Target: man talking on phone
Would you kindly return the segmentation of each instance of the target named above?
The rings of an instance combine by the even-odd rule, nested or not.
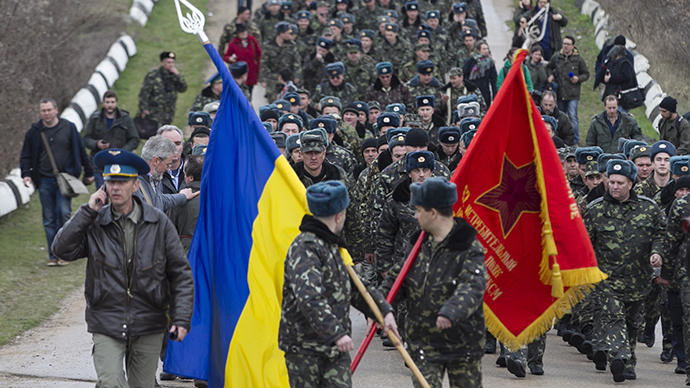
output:
[[[122,149],[108,149],[95,154],[94,163],[102,172],[106,184],[92,195],[87,204],[82,205],[56,236],[52,248],[56,256],[68,262],[87,257],[85,295],[87,304],[86,315],[88,330],[93,336],[93,361],[98,377],[97,387],[154,387],[158,359],[166,331],[173,340],[182,341],[190,330],[194,293],[192,273],[174,226],[164,214],[132,194],[140,187],[136,176],[149,173],[149,166],[141,157]]]

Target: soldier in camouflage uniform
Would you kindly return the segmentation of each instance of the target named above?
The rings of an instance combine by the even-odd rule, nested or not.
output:
[[[636,362],[635,350],[637,335],[636,317],[643,299],[649,291],[652,270],[650,265],[661,266],[662,242],[665,220],[657,205],[649,198],[637,196],[632,189],[636,176],[636,168],[631,161],[611,160],[607,165],[609,188],[604,197],[589,204],[583,218],[586,227],[596,254],[600,270],[608,275],[607,279],[600,282],[593,292],[592,299],[597,308],[593,335],[594,354],[593,359],[598,370],[605,370],[608,361],[615,382],[636,378],[635,368]]]
[[[348,104],[357,100],[358,97],[356,88],[345,79],[345,66],[341,61],[329,64],[325,67],[326,77],[316,88],[313,98],[320,100],[327,96],[339,97],[341,104]]]
[[[256,12],[259,17],[257,23],[260,33],[260,37],[265,42],[273,40],[279,32],[276,30],[276,26],[281,22],[289,22],[293,20],[285,15],[281,11],[281,4],[280,0],[268,0],[267,5],[267,13]]]
[[[385,24],[385,39],[377,45],[378,62],[389,61],[393,66],[394,72],[399,72],[408,59],[412,54],[412,48],[408,42],[398,37],[399,27],[397,24],[391,23]]]
[[[408,109],[412,110],[413,106],[413,101],[408,89],[400,80],[397,75],[393,73],[393,65],[389,62],[381,62],[376,64],[377,81],[368,88],[365,94],[365,101],[376,101],[383,106],[385,106],[396,103],[401,103],[406,105]]]
[[[444,59],[448,56],[446,50],[448,42],[448,35],[446,29],[441,25],[440,20],[441,15],[440,11],[435,9],[436,10],[427,10],[425,15],[426,19],[425,24],[419,27],[426,28],[432,33],[431,42],[431,46],[436,56],[442,63],[444,69],[447,70],[453,66],[447,66],[448,62]]]
[[[345,79],[355,87],[357,99],[360,100],[364,98],[367,88],[376,82],[376,77],[375,64],[371,58],[367,56],[362,56],[361,40],[357,39],[352,39],[347,42],[346,56],[348,58],[343,62],[345,67]]]
[[[664,141],[658,141],[652,145],[650,154],[653,166],[653,171],[647,179],[635,185],[634,189],[637,195],[641,195],[650,198],[652,198],[667,185],[671,179],[670,168],[670,158],[676,155],[676,149],[670,142]]]
[[[310,25],[311,12],[304,10],[297,12],[298,35],[294,43],[301,42],[301,44],[298,44],[300,58],[306,58],[312,51],[316,44],[317,37],[314,31]]]
[[[269,101],[273,101],[277,92],[278,78],[278,72],[285,67],[289,68],[293,73],[295,83],[298,83],[301,78],[302,61],[296,46],[291,40],[291,32],[290,25],[285,22],[280,22],[275,27],[277,34],[274,38],[264,43],[262,47],[262,54],[261,69],[259,75],[259,80],[266,89],[266,97]]]
[[[475,230],[462,218],[453,218],[452,206],[457,200],[457,187],[445,179],[432,177],[425,180],[423,184],[415,183],[410,186],[411,196],[410,202],[417,210],[420,227],[428,233],[423,241],[421,249],[402,285],[399,294],[407,296],[408,314],[405,331],[410,354],[431,387],[440,388],[446,370],[452,387],[482,387],[481,358],[484,354],[485,326],[482,306],[487,276],[484,261],[484,249],[477,239]],[[397,262],[389,272],[379,289],[385,294],[389,291],[401,270],[403,262]],[[414,244],[419,234],[414,234],[409,242]],[[420,386],[414,381],[415,387]]]
[[[451,123],[453,111],[457,108],[458,101],[461,97],[472,96],[476,97],[476,101],[480,106],[480,112],[482,116],[486,114],[487,106],[483,98],[482,94],[473,83],[465,81],[463,72],[461,68],[451,68],[449,73],[450,82],[439,89],[441,95],[440,102],[437,109],[439,114],[445,119],[447,123]]]
[[[347,175],[343,169],[330,163],[325,159],[326,155],[327,135],[324,129],[319,129],[302,132],[300,134],[300,147],[303,157],[303,161],[295,163],[293,167],[299,179],[307,188],[317,183],[326,181],[337,180],[342,182],[349,187],[349,181]]]
[[[355,13],[357,29],[361,31],[366,29],[373,30],[377,29],[378,25],[377,21],[377,17],[383,13],[383,9],[382,9],[376,4],[376,0],[363,0],[363,6]]]
[[[139,94],[139,111],[142,117],[146,117],[156,122],[158,127],[169,124],[173,121],[176,109],[177,94],[185,92],[187,88],[186,82],[175,66],[175,61],[176,57],[174,52],[162,52],[160,55],[161,65],[158,69],[152,70],[146,75]]]
[[[190,111],[202,111],[204,106],[209,103],[220,100],[220,96],[223,87],[222,80],[219,72],[214,75],[207,82],[208,86],[202,90],[200,94],[196,96]]]
[[[240,6],[238,12],[238,16],[234,18],[231,22],[225,25],[218,47],[218,52],[222,55],[226,52],[227,46],[235,37],[236,25],[239,23],[243,23],[249,32],[258,42],[262,42],[261,32],[255,22],[251,20],[251,11],[248,7]]]
[[[475,47],[477,42],[477,36],[476,32],[472,29],[466,29],[461,32],[460,42],[456,44],[453,48],[458,49],[454,53],[455,57],[451,57],[454,61],[453,65],[456,67],[462,68],[466,61],[471,58],[475,51]]]
[[[487,33],[486,22],[484,16],[482,5],[480,0],[467,0],[467,17],[472,19],[476,21],[477,25],[482,37],[487,37]]]
[[[331,116],[320,116],[310,121],[310,129],[316,129],[321,128],[325,130],[327,135],[326,160],[330,163],[344,170],[347,175],[349,181],[352,181],[352,174],[355,164],[355,159],[352,153],[343,147],[338,145],[333,142],[337,127],[336,119]]]
[[[300,233],[290,246],[285,260],[282,308],[279,330],[279,346],[284,352],[291,387],[315,388],[328,386],[329,387],[347,388],[352,387],[349,352],[355,349],[351,337],[350,304],[369,316],[373,316],[362,295],[354,288],[339,250],[347,245],[338,235],[342,231],[346,217],[346,210],[350,202],[345,185],[338,181],[317,183],[307,189],[307,203],[313,216],[305,215],[300,226]],[[385,330],[397,331],[392,309],[382,294],[367,284],[367,289],[385,317]]]
[[[417,73],[407,84],[408,89],[412,98],[424,95],[433,95],[439,102],[441,99],[441,93],[439,89],[441,87],[441,83],[437,78],[432,75],[436,67],[434,63],[428,59],[424,61],[421,61],[416,64]]]
[[[375,64],[378,56],[377,51],[375,47],[375,32],[372,30],[361,30],[359,33],[359,38],[362,45],[362,58],[366,58],[371,60]]]
[[[319,37],[315,48],[311,53],[309,57],[305,59],[303,70],[304,78],[304,87],[311,92],[315,91],[318,85],[328,78],[326,71],[326,66],[336,62],[336,59],[331,50],[334,44],[332,40],[323,37]],[[314,97],[314,100],[318,100],[322,97]]]
[[[459,145],[461,134],[460,128],[456,127],[440,127],[438,133],[440,144],[440,148],[438,151],[439,156],[438,160],[448,168],[452,174],[457,167],[462,157],[459,149]]]
[[[417,44],[414,50],[415,58],[411,61],[408,62],[402,67],[400,75],[401,79],[406,81],[410,81],[414,78],[419,74],[417,67],[417,63],[424,61],[430,60],[431,48],[426,44]],[[431,74],[434,78],[438,78],[439,74],[435,66],[434,66],[431,72]]]

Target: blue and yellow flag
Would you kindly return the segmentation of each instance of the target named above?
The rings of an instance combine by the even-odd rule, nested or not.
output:
[[[169,341],[164,369],[174,374],[208,381],[210,387],[289,387],[283,351],[278,348],[278,332],[281,310],[284,260],[289,246],[297,235],[303,215],[307,213],[306,190],[263,126],[214,47],[206,42],[205,48],[222,76],[223,84],[220,107],[215,118],[203,169],[199,218],[189,254],[189,260],[194,275],[195,301],[191,330],[183,343]]]

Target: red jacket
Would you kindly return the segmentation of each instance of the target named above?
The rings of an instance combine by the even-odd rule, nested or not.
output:
[[[260,67],[260,63],[262,52],[257,41],[253,36],[249,35],[247,40],[248,42],[247,47],[243,47],[240,39],[236,36],[229,44],[227,50],[223,58],[228,63],[230,58],[234,53],[238,62],[246,62],[248,66],[248,75],[246,83],[247,85],[252,86],[256,84],[258,80],[258,76]]]

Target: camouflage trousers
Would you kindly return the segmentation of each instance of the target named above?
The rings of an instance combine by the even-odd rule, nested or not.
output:
[[[664,350],[672,349],[672,325],[667,302],[667,295],[666,288],[655,284],[652,286],[652,290],[644,300],[638,319],[639,332],[654,336],[654,328],[661,317],[661,321],[663,337],[662,341]]]
[[[352,385],[350,365],[351,361],[349,353],[340,351],[334,359],[325,355],[286,352],[285,357],[288,373],[290,386],[304,388],[350,388]]]
[[[635,351],[638,333],[637,318],[642,301],[624,301],[618,296],[596,290],[592,294],[596,310],[592,340],[594,349],[608,351],[608,362],[616,358],[626,359],[626,369],[634,369],[636,362]]]
[[[511,352],[508,350],[501,344],[501,355],[519,362],[525,363],[529,366],[537,365],[543,367],[543,359],[546,343],[546,334],[543,334],[527,345],[515,352]]]
[[[591,339],[591,330],[594,325],[594,321],[596,310],[596,306],[593,300],[593,294],[597,291],[593,291],[572,308],[570,321],[572,329],[585,335],[586,339]]]
[[[462,359],[439,362],[434,362],[428,361],[422,356],[417,356],[415,362],[419,369],[431,388],[441,388],[444,375],[447,372],[451,388],[482,388],[481,359]],[[415,388],[420,388],[421,386],[413,375],[412,377],[413,383]]]
[[[376,271],[376,263],[370,263],[364,260],[359,263],[358,272],[361,278],[366,281],[370,283],[373,287],[377,288],[379,286],[380,282],[378,273]]]

